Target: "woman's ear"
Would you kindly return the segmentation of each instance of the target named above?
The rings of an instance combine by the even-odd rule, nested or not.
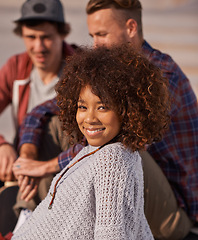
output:
[[[138,33],[138,27],[137,22],[133,19],[128,19],[126,23],[127,33],[130,39],[134,38]]]

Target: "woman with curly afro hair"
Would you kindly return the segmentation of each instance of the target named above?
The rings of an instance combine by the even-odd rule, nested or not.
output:
[[[60,119],[63,124],[63,129],[70,135],[73,131],[77,132],[78,142],[82,139],[84,134],[80,130],[77,123],[76,118],[77,105],[81,89],[89,85],[93,93],[101,99],[102,103],[117,112],[122,123],[118,141],[122,142],[125,146],[130,148],[134,151],[144,148],[145,144],[149,144],[157,140],[161,140],[162,133],[167,126],[169,119],[168,111],[169,107],[169,97],[167,87],[168,81],[163,78],[159,69],[152,64],[144,57],[138,54],[127,44],[119,47],[114,47],[110,50],[106,48],[101,48],[93,50],[89,49],[83,51],[69,59],[62,78],[57,87],[58,97],[60,112]]]
[[[31,239],[55,239],[107,239],[146,240],[154,239],[144,214],[144,185],[141,158],[137,150],[145,149],[145,145],[161,139],[163,133],[168,126],[170,101],[168,96],[167,81],[162,76],[160,70],[151,64],[146,58],[135,52],[127,44],[117,47],[113,46],[109,49],[102,47],[95,49],[84,48],[74,54],[71,58],[67,60],[65,70],[56,88],[60,117],[64,131],[71,136],[73,142],[73,132],[79,141],[86,139],[88,143],[58,175],[53,180],[48,195],[36,209],[23,226],[13,237],[23,239],[23,233]]]

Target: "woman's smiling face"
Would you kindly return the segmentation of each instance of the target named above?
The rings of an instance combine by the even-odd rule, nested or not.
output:
[[[119,132],[121,123],[118,116],[116,112],[104,106],[99,97],[92,93],[90,86],[85,86],[87,87],[82,88],[79,96],[77,113],[76,116],[76,120],[78,124],[80,130],[86,138],[89,144],[93,146],[101,146],[113,139]]]

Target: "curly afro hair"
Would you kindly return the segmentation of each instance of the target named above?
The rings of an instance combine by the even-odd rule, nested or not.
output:
[[[168,90],[168,81],[162,75],[161,71],[144,57],[138,53],[128,44],[124,44],[119,46],[113,46],[109,49],[105,47],[99,47],[95,49],[83,48],[77,51],[74,55],[67,59],[66,65],[62,76],[56,87],[58,104],[60,111],[59,117],[62,122],[64,131],[71,135],[75,132],[78,141],[82,140],[83,136],[79,129],[76,120],[77,104],[81,89],[86,86],[90,86],[94,94],[99,97],[104,104],[116,111],[121,120],[121,127],[118,140],[134,151],[142,149],[147,144],[151,144],[152,142],[161,140],[164,130],[168,127],[170,120],[169,114],[170,108],[170,102]]]

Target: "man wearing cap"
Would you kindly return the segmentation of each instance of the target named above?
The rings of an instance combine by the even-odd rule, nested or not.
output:
[[[69,34],[70,30],[69,24],[65,22],[63,8],[61,2],[58,0],[28,0],[22,5],[21,12],[21,17],[15,21],[16,25],[14,33],[22,37],[26,48],[26,52],[11,57],[7,62],[0,70],[0,113],[2,113],[9,104],[12,104],[13,116],[17,132],[27,112],[31,111],[36,106],[56,96],[55,93],[54,87],[60,77],[64,64],[64,58],[74,53],[74,47],[68,44],[64,41],[65,37]],[[18,136],[16,135],[14,143],[7,142],[4,136],[0,135],[0,179],[2,182],[13,181],[14,179],[12,171],[12,166],[17,157],[16,145]],[[49,148],[46,152],[43,148],[42,150],[43,155],[40,157],[47,160],[48,156],[55,156],[62,150],[57,143],[57,147]],[[50,135],[52,134],[53,137],[52,142],[56,142],[56,137],[61,131],[57,132],[57,130],[53,131],[53,122],[52,122],[49,129]],[[0,232],[5,230],[4,224],[0,221]],[[10,222],[4,221],[7,227]],[[30,157],[30,155],[24,155],[24,157]],[[1,216],[5,212],[1,210]],[[44,138],[51,141],[48,137]]]

